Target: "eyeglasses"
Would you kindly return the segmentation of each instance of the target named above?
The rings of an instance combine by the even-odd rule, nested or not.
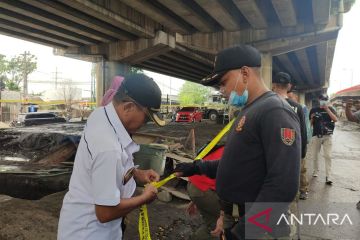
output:
[[[135,102],[134,102],[145,114],[144,124],[145,123],[150,122],[151,120],[150,114],[147,108],[144,107]]]
[[[144,124],[145,123],[149,122],[153,119],[151,119],[149,111],[146,109],[142,109],[142,110],[145,114]]]
[[[128,101],[126,102],[131,102],[133,103],[146,114],[145,115],[144,123],[150,122],[152,120],[150,116],[150,114],[147,108],[142,106],[134,100],[130,100],[132,101]]]

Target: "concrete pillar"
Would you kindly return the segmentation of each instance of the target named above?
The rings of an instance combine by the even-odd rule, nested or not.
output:
[[[113,78],[118,75],[124,76],[125,75],[129,72],[130,67],[127,65],[121,64],[117,62],[109,61],[104,61],[103,59],[103,61],[96,63],[96,100],[97,106],[100,106],[102,99],[102,98],[104,94],[110,86]]]
[[[103,73],[103,62],[98,62],[96,63],[95,64],[95,70],[96,88],[96,105],[99,106],[100,106],[104,92],[104,88]]]
[[[298,94],[299,98],[299,103],[303,105],[306,105],[305,98],[305,93],[300,93]]]
[[[269,53],[262,53],[261,56],[262,58],[261,77],[265,83],[265,84],[270,90],[272,87],[272,55]]]
[[[122,64],[118,62],[110,61],[105,61],[104,64],[104,90],[103,95],[110,86],[113,78],[118,75],[124,76],[125,75],[129,72],[130,68],[130,66],[128,65]]]

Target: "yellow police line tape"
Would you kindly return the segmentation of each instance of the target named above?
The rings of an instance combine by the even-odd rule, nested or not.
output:
[[[234,118],[225,126],[213,140],[201,151],[195,159],[195,160],[199,160],[205,157],[214,147],[222,138],[230,129],[233,124],[235,120],[235,118]]]
[[[148,215],[147,207],[146,203],[140,207],[139,219],[138,228],[140,240],[151,240]],[[196,160],[197,160],[201,159],[207,155],[212,149],[221,139],[230,129],[235,119],[234,119],[228,123],[211,142],[205,147],[195,159]],[[159,188],[167,183],[167,182],[176,177],[174,173],[172,174],[166,178],[158,182],[153,182],[151,183],[154,187]]]
[[[144,204],[140,207],[139,220],[139,222],[138,227],[140,240],[151,240],[148,215],[147,206],[148,205]],[[171,175],[164,179],[158,182],[153,182],[151,183],[154,187],[159,188],[165,184],[172,179],[176,177],[175,174],[171,174]]]

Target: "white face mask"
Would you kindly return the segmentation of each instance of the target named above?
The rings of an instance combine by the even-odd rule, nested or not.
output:
[[[239,77],[236,82],[236,84],[233,91],[231,93],[229,97],[229,99],[228,103],[233,106],[239,107],[243,107],[247,103],[248,99],[248,97],[247,82],[246,85],[245,89],[242,94],[243,95],[238,95],[236,91],[236,89],[238,82],[240,78],[241,77]]]
[[[326,106],[328,103],[328,101],[322,100],[319,101],[321,107],[322,106]]]

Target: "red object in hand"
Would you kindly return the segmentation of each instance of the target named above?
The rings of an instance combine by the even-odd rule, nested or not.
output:
[[[197,188],[202,191],[206,191],[210,189],[215,191],[216,187],[216,179],[212,179],[207,177],[203,175],[195,175],[190,177],[189,176],[189,181]],[[203,161],[219,160],[222,157],[224,149],[225,146],[220,146],[211,152],[203,158]]]

